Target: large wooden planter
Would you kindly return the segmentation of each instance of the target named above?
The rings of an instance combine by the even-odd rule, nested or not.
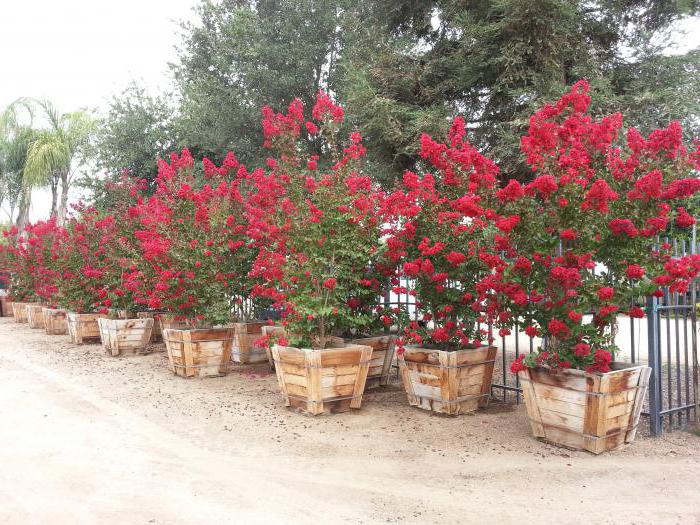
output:
[[[214,377],[224,375],[228,372],[232,346],[235,333],[233,328],[228,327],[224,328],[194,329],[177,329],[167,328],[163,329],[163,337],[167,351],[171,369],[176,375],[184,377]]]
[[[354,339],[350,343],[371,346],[372,352],[365,390],[387,385],[392,363],[395,353],[395,336],[388,335]]]
[[[68,312],[67,319],[68,332],[71,338],[72,343],[79,345],[83,344],[87,341],[92,342],[97,342],[101,339],[98,319],[106,318],[106,314],[80,313]]]
[[[151,334],[151,343],[157,343],[162,341],[162,332],[160,318],[164,313],[162,312],[157,312],[145,311],[143,312],[137,312],[136,317],[140,319],[149,319],[149,318],[154,320],[153,327]]]
[[[372,347],[365,345],[347,344],[343,347],[319,350],[273,345],[272,351],[278,382],[285,399],[286,406],[299,409],[313,416],[327,412],[340,412],[360,408],[372,352]]]
[[[479,348],[450,351],[411,347],[407,347],[399,359],[400,372],[410,405],[435,412],[450,415],[458,415],[472,412],[488,404],[493,370],[497,348],[484,346]]]
[[[634,439],[648,385],[651,370],[648,366],[619,365],[619,369],[604,374],[594,374],[572,369],[553,371],[544,368],[528,369],[519,373],[528,415],[534,436],[552,443],[570,448],[589,451],[595,454],[614,449],[624,443],[631,443]]]
[[[252,364],[268,362],[268,354],[265,347],[256,345],[255,342],[263,337],[262,329],[269,325],[263,321],[235,323],[231,325],[235,331],[235,335],[231,353],[231,358],[233,362],[243,364]]]
[[[99,328],[102,344],[108,355],[114,356],[145,353],[148,345],[150,341],[154,320],[149,318],[143,319],[113,319],[101,318],[97,320]]]
[[[67,318],[67,311],[60,309],[53,309],[44,307],[43,312],[46,334],[49,335],[64,335],[68,333]]]
[[[13,315],[15,322],[22,323],[28,323],[27,312],[27,306],[34,303],[13,302],[12,305],[13,311]]]
[[[45,327],[43,311],[44,306],[39,304],[28,304],[26,307],[27,318],[28,326],[33,329],[44,329]]]
[[[0,296],[0,312],[3,317],[14,317],[13,308],[13,302],[8,297],[3,295],[4,296]]]

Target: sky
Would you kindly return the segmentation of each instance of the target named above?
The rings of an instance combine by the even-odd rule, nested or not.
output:
[[[60,112],[67,112],[82,108],[105,110],[111,96],[120,92],[132,81],[138,81],[154,93],[170,88],[168,63],[176,58],[175,46],[179,44],[180,32],[178,21],[194,19],[193,8],[199,0],[4,0],[0,17],[0,109],[22,96],[50,99]],[[677,36],[680,52],[700,45],[700,20],[685,21],[679,28],[687,32],[686,36]],[[38,191],[33,199],[32,220],[48,216],[50,201],[48,191]],[[0,215],[0,222],[6,218]]]

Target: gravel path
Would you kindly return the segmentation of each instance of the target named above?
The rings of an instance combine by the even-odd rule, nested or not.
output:
[[[531,438],[523,406],[493,404],[484,412],[457,418],[440,417],[409,407],[398,383],[366,396],[360,412],[310,418],[285,409],[272,376],[264,366],[240,367],[224,378],[183,380],[170,374],[161,345],[150,355],[119,358],[107,357],[99,345],[73,346],[65,336],[49,336],[3,317],[0,321],[0,445],[4,465],[0,472],[0,524],[53,523],[188,523],[526,523],[700,523],[700,438],[688,432],[677,432],[656,440],[642,436],[632,445],[599,457],[549,446]]]

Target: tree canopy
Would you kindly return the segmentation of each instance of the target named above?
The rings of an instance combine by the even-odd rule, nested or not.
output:
[[[577,79],[587,78],[596,94],[591,108],[594,115],[619,111],[626,115],[626,124],[647,131],[677,118],[689,134],[698,134],[700,50],[671,54],[666,47],[677,20],[699,13],[697,0],[535,0],[527,2],[516,0],[411,0],[350,2],[346,0],[203,0],[196,9],[197,19],[182,24],[183,42],[173,65],[175,106],[169,107],[162,98],[149,98],[136,86],[113,100],[100,145],[101,165],[115,173],[125,168],[137,174],[155,173],[154,159],[171,146],[188,147],[194,155],[220,161],[230,148],[246,163],[260,162],[260,109],[264,106],[283,107],[296,97],[309,105],[321,86],[335,94],[346,105],[347,125],[360,131],[366,139],[369,166],[380,181],[389,184],[418,162],[420,132],[441,133],[456,113],[465,116],[473,144],[500,164],[504,177],[529,178],[529,171],[518,158],[519,143],[534,109],[557,97]]]

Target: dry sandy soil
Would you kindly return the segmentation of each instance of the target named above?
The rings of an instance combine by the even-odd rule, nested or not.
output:
[[[365,397],[361,411],[313,418],[286,410],[266,366],[237,368],[225,378],[187,380],[170,375],[161,345],[150,355],[115,358],[106,356],[99,345],[73,346],[66,336],[50,336],[6,318],[0,320],[0,524],[77,524],[370,523],[680,523],[700,523],[700,436],[680,431],[656,440],[642,435],[631,446],[600,456],[560,449],[531,439],[523,406],[495,404],[473,416],[447,418],[409,407],[398,383]]]

